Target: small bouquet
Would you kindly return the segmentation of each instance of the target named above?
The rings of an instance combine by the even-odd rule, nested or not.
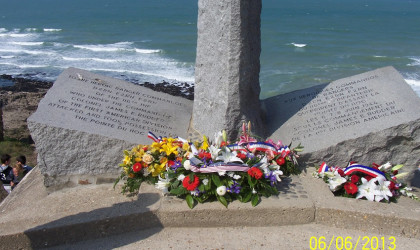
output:
[[[417,196],[410,192],[412,189],[397,181],[408,173],[397,173],[404,166],[402,165],[391,166],[393,165],[389,162],[380,166],[374,162],[371,167],[361,165],[356,162],[350,162],[347,168],[333,167],[329,167],[324,161],[313,176],[324,179],[335,196],[340,196],[359,199],[366,199],[370,201],[383,202],[396,202],[396,200],[400,195],[404,195],[416,200],[419,200]]]
[[[233,143],[228,142],[224,131],[216,133],[212,143],[204,136],[202,141],[191,142],[181,138],[161,138],[149,133],[148,137],[155,141],[150,145],[139,145],[128,151],[124,151],[124,159],[120,166],[124,169],[115,184],[123,179],[122,193],[135,193],[144,181],[153,184],[165,194],[171,194],[185,199],[189,207],[193,208],[197,202],[213,201],[217,200],[227,207],[228,203],[236,199],[242,202],[251,202],[254,207],[259,203],[261,195],[266,197],[279,194],[276,185],[281,180],[281,176],[300,173],[297,164],[297,152],[302,151],[302,145],[292,149],[288,146],[284,146],[280,140],[277,144],[271,140],[260,142],[250,135],[251,128],[243,123],[242,134],[237,142]]]

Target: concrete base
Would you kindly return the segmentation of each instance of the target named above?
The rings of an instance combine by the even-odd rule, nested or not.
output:
[[[189,209],[185,201],[171,196],[161,196],[159,191],[148,185],[143,185],[138,196],[128,197],[120,194],[120,185],[113,189],[113,184],[90,185],[57,191],[49,194],[43,184],[43,178],[36,167],[0,205],[0,239],[2,247],[6,249],[47,247],[115,235],[128,232],[154,228],[175,227],[251,227],[297,225],[316,223],[328,226],[349,228],[366,232],[414,238],[420,238],[420,203],[401,196],[398,203],[386,204],[338,197],[334,197],[322,180],[313,178],[310,172],[284,180],[279,187],[280,193],[278,197],[263,198],[260,204],[255,208],[249,203],[232,202],[227,209],[218,202],[199,204],[193,209]]]

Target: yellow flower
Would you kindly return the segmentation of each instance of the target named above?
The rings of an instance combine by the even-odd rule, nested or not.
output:
[[[124,165],[128,165],[132,163],[131,161],[131,157],[126,155],[124,158],[123,163]]]
[[[151,146],[151,151],[152,153],[160,150],[161,146],[161,143],[155,142],[153,142]]]
[[[173,146],[172,143],[168,143],[161,146],[163,147],[160,149],[160,152],[165,152],[167,156],[168,156],[173,153],[176,155],[178,155],[178,151],[177,150],[178,146],[177,145]]]
[[[183,146],[182,147],[184,151],[189,151],[190,150],[190,146],[189,143],[183,143]]]
[[[156,163],[152,164],[148,167],[148,171],[152,174],[152,176],[156,177],[157,176],[165,169],[166,161],[165,164],[160,164]]]
[[[205,136],[203,136],[203,142],[200,148],[200,149],[207,150],[209,146],[207,139],[207,137]]]

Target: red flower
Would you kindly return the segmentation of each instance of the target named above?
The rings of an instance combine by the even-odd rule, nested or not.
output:
[[[169,160],[167,164],[168,164],[168,167],[170,167],[174,165],[176,163],[174,161],[170,160]]]
[[[211,159],[211,153],[203,151],[200,151],[198,155],[200,157],[198,158],[205,159],[203,158],[210,159]]]
[[[398,188],[395,183],[396,182],[391,181],[389,185],[389,189],[392,191],[398,189]]]
[[[337,171],[340,175],[342,177],[345,175],[343,170],[341,168],[337,168]]]
[[[394,170],[393,173],[393,175],[397,175],[398,174],[398,170]]]
[[[198,176],[194,175],[194,178],[191,182],[190,177],[189,175],[185,177],[182,183],[185,188],[189,191],[193,191],[197,188],[199,184],[199,180]]]
[[[137,173],[138,172],[143,168],[141,167],[143,167],[141,163],[137,162],[139,163],[135,163],[132,167],[133,171]]]
[[[285,163],[285,159],[283,157],[279,157],[276,161],[279,166],[280,164],[280,166],[284,164]]]
[[[222,141],[220,147],[224,147],[227,146],[227,142],[226,141]]]
[[[344,188],[347,193],[348,194],[353,195],[357,193],[358,191],[358,186],[351,182],[347,182],[344,184]]]
[[[246,172],[250,175],[250,176],[255,178],[256,179],[260,179],[263,175],[262,171],[258,168],[257,167],[253,167],[251,168]]]
[[[377,169],[379,169],[380,166],[378,164],[374,163],[372,163],[372,168]]]
[[[238,152],[237,154],[237,158],[238,156],[241,160],[245,160],[247,158],[246,154],[244,154],[240,152]]]
[[[360,178],[360,177],[356,175],[352,175],[351,178],[351,183],[357,184],[355,183],[359,182]]]

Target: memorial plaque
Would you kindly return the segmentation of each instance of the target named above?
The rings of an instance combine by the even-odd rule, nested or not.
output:
[[[106,179],[115,179],[120,170],[119,165],[123,157],[123,150],[128,149],[137,144],[148,144],[152,142],[147,136],[149,131],[158,136],[178,136],[186,138],[192,114],[192,101],[151,90],[141,86],[74,68],[69,68],[60,75],[52,87],[41,101],[36,112],[28,120],[28,126],[35,142],[38,153],[38,165],[45,178],[45,186],[50,187],[56,187],[66,185],[98,183]]]
[[[78,69],[70,68],[62,73],[39,105],[36,113],[30,119],[49,125],[92,133],[136,143],[147,143],[151,141],[146,137],[149,131],[159,135],[165,136],[176,135],[186,138],[192,111],[192,101],[159,92],[120,80],[109,78]]]
[[[264,100],[269,137],[283,140],[287,144],[291,142],[295,146],[300,143],[305,147],[303,152],[313,156],[305,159],[310,162],[321,161],[327,157],[338,165],[354,157],[359,158],[370,157],[368,164],[372,161],[402,160],[398,163],[409,162],[414,165],[418,160],[418,156],[403,154],[397,157],[397,152],[404,152],[400,147],[408,146],[405,152],[412,152],[420,145],[418,136],[411,137],[418,127],[420,115],[420,99],[394,68],[388,67],[379,69],[311,88],[297,91]],[[397,142],[398,133],[409,133],[404,140]],[[317,154],[311,153],[321,151]]]

